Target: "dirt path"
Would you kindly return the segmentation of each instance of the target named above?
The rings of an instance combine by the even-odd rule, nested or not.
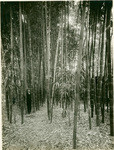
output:
[[[44,106],[38,111],[29,115],[25,115],[24,123],[22,126],[20,121],[20,117],[18,114],[16,124],[14,124],[10,125],[7,121],[6,117],[4,116],[5,117],[4,121],[3,134],[3,150],[37,150],[42,149],[46,150],[57,149],[61,150],[64,149],[72,149],[72,141],[73,121],[73,113],[71,110],[71,126],[69,126],[68,117],[64,118],[61,117],[62,109],[58,107],[54,108],[54,111],[53,122],[50,124],[47,118],[47,113],[46,106]],[[77,149],[82,149],[82,150],[86,149],[90,150],[91,149],[95,149],[109,150],[113,148],[112,137],[109,136],[109,125],[107,125],[107,118],[105,119],[105,123],[103,124],[101,123],[100,127],[96,127],[95,122],[95,116],[92,120],[92,130],[88,130],[88,114],[83,112],[83,107],[81,104],[80,116],[80,120],[78,116],[77,140]]]

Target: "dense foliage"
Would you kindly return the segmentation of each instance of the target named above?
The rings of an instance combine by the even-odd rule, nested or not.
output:
[[[112,6],[112,1],[90,1],[72,2],[68,1],[58,2],[51,1],[53,2],[1,2],[1,14],[2,52],[2,86],[3,100],[6,104],[7,116],[8,120],[12,123],[12,111],[15,105],[20,108],[21,114],[21,123],[24,123],[24,115],[28,113],[27,111],[28,105],[31,105],[31,111],[35,113],[45,102],[47,105],[47,113],[48,119],[52,122],[54,110],[53,105],[59,105],[63,108],[63,112],[72,108],[74,111],[73,148],[76,148],[76,138],[77,116],[80,105],[80,103],[84,103],[84,111],[88,111],[89,128],[91,129],[91,117],[96,116],[96,125],[99,126],[100,122],[105,123],[104,117],[105,109],[107,109],[107,114],[110,109],[110,134],[114,136],[113,125],[113,95],[112,91],[113,87],[113,83],[112,46],[111,42],[112,36],[112,16],[111,12]],[[32,103],[27,103],[27,92],[29,89],[31,95],[29,99]],[[103,119],[100,121],[100,115]]]

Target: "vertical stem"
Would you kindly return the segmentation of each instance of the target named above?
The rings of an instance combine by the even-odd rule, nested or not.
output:
[[[28,26],[29,40],[29,47],[30,55],[31,69],[31,89],[30,87],[31,91],[31,100],[32,98],[31,108],[33,105],[33,111],[34,109],[34,102],[33,89],[33,83],[34,85],[33,80],[34,82],[33,76],[34,78],[33,71],[33,55],[32,51],[31,38],[31,32],[30,21],[28,17]]]
[[[52,92],[52,98],[51,96],[52,100],[52,105],[51,103],[52,107],[51,110],[52,108],[51,112],[52,110],[51,115],[51,122],[52,122],[53,108],[53,104],[54,94],[54,90],[55,80],[56,72],[57,60],[59,47],[59,43],[60,33],[60,28],[59,31],[57,40],[57,44],[55,57],[54,68],[53,79]]]
[[[80,73],[81,69],[82,57],[83,41],[83,35],[84,25],[85,11],[85,6],[84,4],[82,12],[81,25],[80,37],[79,48],[78,58],[77,67],[78,69],[77,70],[76,77],[77,75],[76,80],[76,89],[75,98],[76,98],[74,102],[74,120],[73,135],[73,149],[76,149],[76,143],[77,137],[76,139],[77,133],[77,121],[78,107],[80,95],[79,97],[80,94],[79,93],[80,87],[79,89],[80,85]]]
[[[42,30],[43,42],[42,40],[43,44],[42,42],[43,49],[42,53],[43,67],[43,94],[44,102],[46,97],[44,96],[46,95],[45,92],[46,91],[45,88],[45,80],[46,82],[45,77],[45,71],[46,61],[45,63],[46,56],[45,58],[46,52],[46,47],[45,36],[45,32],[44,19],[45,15],[44,17],[44,8],[42,3]]]
[[[100,86],[101,92],[100,90],[100,95],[102,95],[100,99],[101,103],[101,109],[102,119],[102,123],[104,123],[104,96],[105,92],[102,91],[104,91],[103,87],[104,83],[103,70],[103,56],[104,52],[103,54],[104,50],[104,35],[105,21],[105,16],[106,12],[104,12],[104,18],[102,30],[102,38],[101,51],[101,56],[100,69]]]
[[[21,72],[20,70],[21,74],[21,122],[23,125],[24,119],[24,107],[23,94],[23,79],[24,75],[23,68],[23,46],[22,33],[22,13],[21,6],[21,2],[19,2],[19,16],[20,30],[20,68]]]
[[[111,44],[110,39],[111,41],[110,34],[110,21],[111,13],[111,9],[112,5],[111,7],[112,4],[111,4],[108,2],[107,6],[108,4],[107,11],[107,18],[106,29],[107,27],[106,34],[106,47],[108,54],[108,79],[109,93],[110,107],[110,135],[113,136],[114,136],[114,132],[113,121],[113,76],[111,68]]]
[[[9,111],[9,120],[11,124],[12,122],[12,106],[13,92],[13,33],[12,20],[12,6],[10,6],[10,15],[11,29],[11,34],[10,32],[11,36],[11,88],[10,95],[9,100],[10,98],[10,103],[9,108],[10,106]]]
[[[48,119],[50,120],[51,119],[50,116],[50,107],[51,109],[50,102],[50,97],[51,99],[50,94],[50,10],[49,13],[49,17],[47,14],[47,2],[45,2],[45,12],[46,26],[46,46],[47,50],[46,48],[47,52],[47,98],[48,112]]]
[[[91,47],[88,47],[92,45],[89,44],[90,40],[90,26],[89,28],[89,37],[87,37],[87,44],[88,42],[87,49],[87,69],[86,67],[87,71],[86,69],[87,73],[86,71],[87,75],[87,102],[88,114],[89,128],[90,130],[91,128],[91,117],[90,112],[91,114],[90,109],[90,85],[91,79],[90,81],[91,73],[91,55],[92,57],[91,52]],[[88,16],[88,20],[89,22],[89,18]]]
[[[24,54],[24,98],[25,102],[24,100],[26,110],[27,113],[27,107],[26,106],[27,106],[26,102],[27,104],[26,100],[26,96],[27,86],[27,79],[26,75],[27,71],[27,59],[26,54],[27,56],[26,51],[26,29],[25,18],[24,21],[24,25],[23,38],[24,44],[23,42]],[[23,5],[23,13],[24,11],[24,3]]]
[[[99,78],[99,74],[100,68],[99,69],[100,63],[100,54],[101,40],[101,26],[100,28],[99,31],[100,29],[99,42],[99,47],[98,51],[99,50],[98,54],[98,58],[97,62],[98,60],[97,65],[97,71],[96,84],[96,125],[99,126],[100,124],[100,89],[101,91],[100,87],[100,83],[99,80],[100,82]]]
[[[61,69],[62,81],[62,85],[63,83],[63,10],[61,10]],[[62,90],[62,94],[61,98],[62,108],[64,108],[63,95],[63,88],[60,90]]]

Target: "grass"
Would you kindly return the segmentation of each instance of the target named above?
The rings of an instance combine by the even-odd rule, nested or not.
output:
[[[73,127],[73,111],[70,110],[70,114],[71,126],[69,126],[69,120],[68,115],[66,118],[62,118],[62,110],[63,109],[58,106],[54,107],[53,123],[50,123],[47,117],[47,113],[46,106],[45,104],[44,106],[40,108],[40,110],[36,112],[29,115],[25,115],[24,120],[24,124],[21,124],[20,111],[17,109],[15,110],[17,115],[16,117],[16,121],[15,125],[14,123],[11,124],[7,121],[6,112],[4,108],[3,115],[3,150],[53,150],[51,149],[60,150],[70,150],[72,149]],[[110,136],[109,135],[109,125],[107,125],[109,121],[108,115],[109,114],[105,115],[105,122],[103,125],[101,122],[99,127],[96,127],[95,118],[95,114],[93,119],[92,120],[92,128],[93,129],[89,130],[88,119],[88,112],[84,113],[83,106],[81,103],[80,108],[80,114],[78,115],[77,132],[77,149],[82,150],[98,150],[110,150],[114,148],[113,141],[114,139]]]

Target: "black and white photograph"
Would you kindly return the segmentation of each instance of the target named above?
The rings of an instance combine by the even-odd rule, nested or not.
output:
[[[113,48],[113,0],[59,0],[23,1],[0,1],[1,36],[0,40],[1,54],[1,120],[1,150],[85,150],[114,150],[114,104],[113,75],[114,71]]]

